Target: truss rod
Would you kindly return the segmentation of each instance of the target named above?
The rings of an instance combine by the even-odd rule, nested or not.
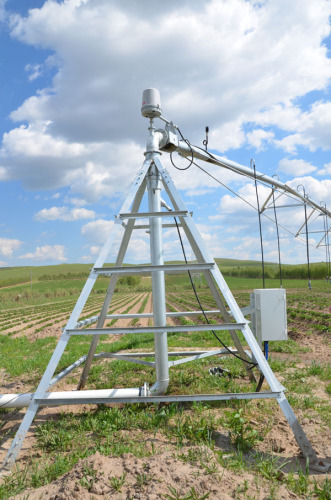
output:
[[[218,156],[205,151],[198,147],[186,142],[183,140],[179,140],[177,144],[173,144],[173,149],[178,151],[182,155],[189,158],[193,157],[209,163],[229,169],[238,173],[239,174],[244,175],[253,179],[255,178],[254,173],[251,169],[240,164],[223,157]],[[286,192],[289,193],[297,199],[301,199],[306,204],[331,218],[331,212],[325,208],[320,206],[317,202],[315,202],[310,198],[308,199],[286,184],[283,183],[274,178],[268,176],[260,172],[256,171],[256,178],[260,181],[275,187],[277,187]]]
[[[298,204],[280,205],[276,205],[277,210],[279,208],[286,208],[301,207],[302,205],[302,203],[298,203]],[[273,206],[268,206],[264,208],[264,210],[269,209],[273,209]],[[262,213],[262,210],[261,211]]]

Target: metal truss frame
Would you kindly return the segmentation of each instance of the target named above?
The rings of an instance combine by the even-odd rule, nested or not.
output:
[[[285,389],[275,376],[263,354],[251,329],[220,271],[204,242],[172,179],[162,163],[158,137],[151,119],[150,132],[144,163],[133,182],[129,193],[79,297],[35,393],[17,397],[17,406],[29,406],[11,445],[4,463],[4,468],[10,468],[15,461],[38,409],[50,405],[92,404],[180,401],[207,401],[266,398],[276,400],[284,414],[304,455],[309,458],[311,463],[317,461],[316,454],[286,398]],[[239,354],[250,378],[255,378],[250,368],[254,359],[269,385],[270,390],[257,393],[198,394],[188,395],[165,395],[169,381],[169,368],[182,363],[210,356],[229,356],[233,352]],[[225,321],[216,325],[203,325],[167,326],[166,319],[173,313],[166,313],[165,304],[164,273],[198,268],[202,272],[218,307],[217,311]],[[123,274],[152,273],[153,314],[154,326],[148,327],[104,328],[105,320],[120,316],[108,314],[118,277]],[[156,372],[156,382],[151,388],[146,384],[142,388],[125,389],[84,390],[92,362],[98,358],[121,359],[154,367]],[[226,330],[230,332],[236,348],[205,351],[184,351],[168,352],[166,333],[174,331],[186,332],[212,329],[221,331]],[[162,219],[171,216],[178,217],[198,264],[174,265],[165,265],[163,261],[162,238]],[[138,333],[154,332],[154,353],[95,353],[100,334]],[[151,250],[151,266],[123,267],[123,261],[136,220],[144,217],[149,219]],[[72,335],[93,335],[88,353],[54,377],[54,373]],[[79,321],[79,317],[97,279],[100,274],[110,275],[110,280],[100,315]],[[55,384],[82,364],[84,368],[77,391],[48,392]],[[114,268],[103,267],[124,220],[124,231]],[[160,191],[164,188],[173,206],[173,212],[161,212]],[[138,213],[146,187],[149,199],[149,212]],[[237,333],[241,332],[250,350],[244,350]],[[96,328],[83,328],[96,322]],[[182,357],[171,362],[169,357]],[[153,357],[154,361],[147,361],[143,358]],[[127,315],[124,317],[137,317],[137,315]],[[16,406],[14,401],[9,406]],[[210,314],[216,311],[206,311]]]

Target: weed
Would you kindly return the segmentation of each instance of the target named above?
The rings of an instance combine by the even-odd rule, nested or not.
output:
[[[283,479],[284,475],[281,470],[285,465],[285,463],[279,465],[277,456],[265,456],[262,454],[255,454],[256,461],[255,466],[256,469],[262,476],[271,481],[275,480],[279,480]]]
[[[249,485],[248,480],[245,479],[242,484],[239,484],[237,488],[237,492],[240,494],[244,494],[248,491],[249,487]]]
[[[203,416],[198,419],[193,419],[188,416],[180,414],[176,416],[174,425],[167,428],[166,432],[169,437],[175,436],[178,446],[181,448],[186,440],[197,443],[205,443],[212,444],[212,436],[214,429],[214,423],[211,414],[207,419]]]
[[[142,489],[145,486],[153,479],[154,475],[155,474],[149,473],[141,473],[136,476],[136,481],[138,488]]]
[[[306,470],[302,471],[301,467],[297,465],[297,474],[290,473],[287,478],[287,484],[290,489],[296,493],[300,495],[306,495],[309,491],[310,482],[309,473],[309,461],[307,458],[306,466]]]
[[[329,500],[331,497],[331,481],[326,477],[322,484],[318,483],[317,482],[315,478],[314,479],[314,487],[313,492],[319,500]]]
[[[182,495],[178,490],[171,486],[168,487],[170,494],[167,494],[163,496],[168,500],[204,500],[208,498],[210,494],[209,492],[201,496],[200,497],[193,486],[190,490],[190,491],[182,496]]]
[[[226,420],[224,423],[225,427],[229,429],[229,433],[230,439],[239,451],[246,451],[252,448],[258,441],[262,441],[263,437],[259,433],[258,431],[251,426],[245,416],[244,412],[244,408],[241,408],[232,412],[225,412],[226,416]]]
[[[109,477],[109,481],[113,489],[118,492],[121,492],[121,489],[125,482],[126,474],[127,473],[124,473],[120,476],[111,476]]]
[[[228,468],[235,471],[241,471],[247,469],[247,463],[245,459],[245,457],[242,451],[237,451],[239,452],[229,454],[217,453],[218,457],[218,461],[220,462],[223,467]]]
[[[89,465],[87,461],[83,463],[83,475],[80,480],[80,485],[89,491],[91,490],[94,484],[97,479],[98,473],[99,472],[92,467],[94,466]]]

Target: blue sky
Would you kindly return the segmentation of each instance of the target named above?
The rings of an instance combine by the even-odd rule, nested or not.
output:
[[[194,144],[202,146],[205,126],[210,127],[209,146],[212,151],[247,166],[254,157],[257,169],[271,176],[275,174],[295,189],[301,183],[315,202],[325,201],[331,209],[331,178],[330,26],[331,2],[322,0],[267,0],[259,2],[239,0],[190,1],[78,0],[57,1],[25,0],[0,0],[0,187],[1,191],[0,266],[35,265],[94,261],[136,173],[142,163],[148,123],[140,114],[142,90],[153,86],[160,90],[164,116],[178,124],[184,136]],[[167,156],[162,156],[214,257],[260,259],[257,213],[194,166],[181,173],[172,167]],[[256,205],[254,186],[251,181],[226,170],[201,164],[216,177],[251,203]],[[282,261],[290,263],[305,263],[305,244],[281,229]],[[145,261],[149,248],[148,235],[136,231],[126,259],[132,262]],[[265,218],[262,223],[266,260],[277,261],[276,227]],[[296,233],[304,219],[303,207],[279,210],[279,220],[291,233]],[[175,231],[165,232],[165,259],[179,258],[180,250]],[[325,250],[315,248],[322,235],[310,233],[311,261],[325,261]],[[311,226],[311,231],[322,229],[323,220],[320,216]],[[268,193],[268,188],[260,187],[259,192],[262,203]]]

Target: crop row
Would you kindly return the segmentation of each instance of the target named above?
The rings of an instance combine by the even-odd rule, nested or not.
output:
[[[15,314],[10,313],[9,318],[0,317],[0,331],[7,331],[14,328],[20,327],[20,329],[25,329],[34,328],[41,324],[43,326],[34,331],[40,331],[44,328],[59,323],[60,318],[65,324],[74,306],[74,302],[68,304],[66,301],[65,305],[56,303],[52,305],[44,306],[36,306],[26,314],[26,309],[18,309]],[[99,314],[102,303],[102,297],[100,297],[88,302],[84,308],[81,319],[84,319],[94,314]],[[126,303],[131,300],[132,294],[126,294],[124,297],[120,296],[113,301],[113,304],[116,308]]]

